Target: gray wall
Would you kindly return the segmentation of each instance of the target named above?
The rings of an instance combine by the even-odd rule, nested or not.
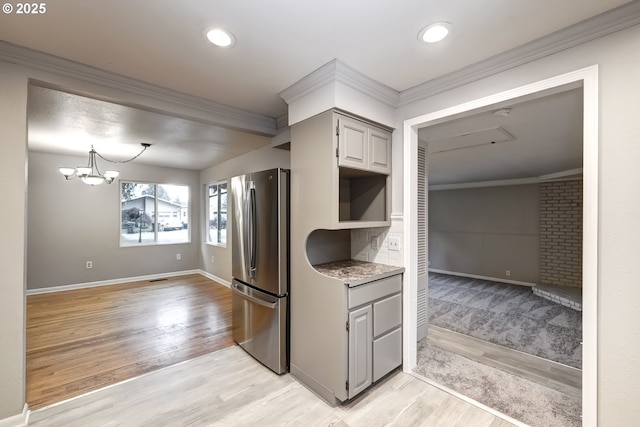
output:
[[[22,413],[25,402],[25,334],[26,330],[25,311],[26,213],[27,176],[26,172],[27,152],[26,146],[27,134],[27,76],[21,68],[0,61],[0,128],[2,132],[2,141],[0,145],[0,192],[6,204],[0,211],[0,220],[4,225],[0,242],[0,269],[2,273],[0,280],[0,420]]]
[[[199,172],[195,171],[131,164],[116,165],[121,174],[114,183],[91,187],[76,179],[66,181],[56,168],[60,166],[86,164],[87,158],[71,157],[33,152],[29,152],[28,177],[27,289],[35,289],[197,269],[198,265],[200,211]],[[186,185],[190,186],[191,243],[119,248],[120,218],[119,179],[149,182],[153,183]],[[92,269],[85,269],[85,262],[90,260],[94,263]],[[181,261],[176,260],[176,253],[181,253]]]
[[[231,177],[247,173],[279,167],[289,169],[290,165],[290,152],[285,150],[267,146],[235,158],[210,167],[200,172],[200,193],[203,201],[206,184],[212,183],[226,179],[230,182]],[[229,283],[232,279],[231,266],[231,217],[232,213],[230,203],[228,209],[227,235],[228,239],[226,246],[218,246],[206,243],[206,229],[202,228],[200,258],[197,267]],[[201,214],[204,219],[206,206],[202,206]]]
[[[429,191],[429,228],[429,254],[430,268],[452,272],[532,283],[537,283],[539,275],[538,266],[539,214],[539,190],[537,184],[433,191]],[[511,276],[506,276],[506,270],[510,270]]]

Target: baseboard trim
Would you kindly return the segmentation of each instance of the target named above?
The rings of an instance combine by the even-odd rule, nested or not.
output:
[[[340,401],[336,397],[333,391],[326,387],[321,383],[317,381],[309,375],[303,370],[297,367],[294,363],[290,363],[290,375],[300,384],[310,391],[325,403],[332,407],[336,407],[340,405]]]
[[[499,278],[484,276],[469,274],[436,269],[429,268],[428,271],[430,272],[450,275],[478,279],[491,281],[510,284],[532,287],[536,286],[536,283],[533,283]]]
[[[22,413],[17,415],[2,419],[0,419],[0,427],[24,427],[28,426],[30,411],[27,404],[25,402]]]
[[[227,287],[230,288],[231,283],[230,282],[219,277],[208,272],[203,270],[199,270],[199,273],[204,276],[210,279]]]
[[[90,282],[58,286],[46,288],[30,289],[26,290],[26,295],[33,295],[83,289],[95,287],[119,284],[138,281],[161,279],[190,274],[201,274],[205,275],[202,270],[197,269],[193,270],[189,270],[164,273],[149,275],[139,276],[109,280]]]

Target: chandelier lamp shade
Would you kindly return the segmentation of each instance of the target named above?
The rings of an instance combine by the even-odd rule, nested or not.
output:
[[[75,168],[65,167],[60,167],[59,170],[65,177],[68,181],[75,176],[77,176],[86,184],[94,186],[106,182],[110,184],[119,174],[119,171],[107,170],[102,175],[100,172],[97,165],[96,158],[97,153],[92,145],[91,151],[89,153],[89,161],[87,167],[82,167],[80,166]]]
[[[107,170],[103,173],[100,172],[98,168],[96,157],[99,157],[104,160],[111,163],[127,163],[139,157],[151,144],[145,143],[140,144],[143,148],[139,153],[130,159],[122,161],[116,161],[110,160],[99,154],[92,145],[89,154],[88,166],[79,166],[74,168],[70,167],[62,167],[58,168],[59,172],[64,176],[66,180],[70,180],[75,176],[79,177],[84,183],[93,186],[101,184],[105,182],[110,185],[119,174],[119,171],[111,170]]]

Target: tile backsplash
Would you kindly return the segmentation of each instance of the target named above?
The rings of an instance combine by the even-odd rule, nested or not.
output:
[[[404,251],[402,219],[392,219],[392,223],[391,227],[386,227],[355,229],[351,229],[351,258],[358,260],[399,266],[403,266],[403,249]],[[390,249],[389,244],[389,239],[399,241],[398,250]]]

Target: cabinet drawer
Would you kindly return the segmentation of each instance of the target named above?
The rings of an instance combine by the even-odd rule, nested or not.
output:
[[[402,328],[400,327],[374,340],[373,345],[373,381],[375,382],[394,369],[402,364]]]
[[[348,308],[351,309],[361,305],[370,303],[374,301],[395,293],[400,292],[402,287],[401,279],[401,275],[399,274],[393,276],[367,283],[348,289]]]
[[[379,301],[373,304],[373,315],[374,321],[373,332],[373,336],[376,337],[400,325],[402,320],[402,301],[401,294],[399,293]]]

